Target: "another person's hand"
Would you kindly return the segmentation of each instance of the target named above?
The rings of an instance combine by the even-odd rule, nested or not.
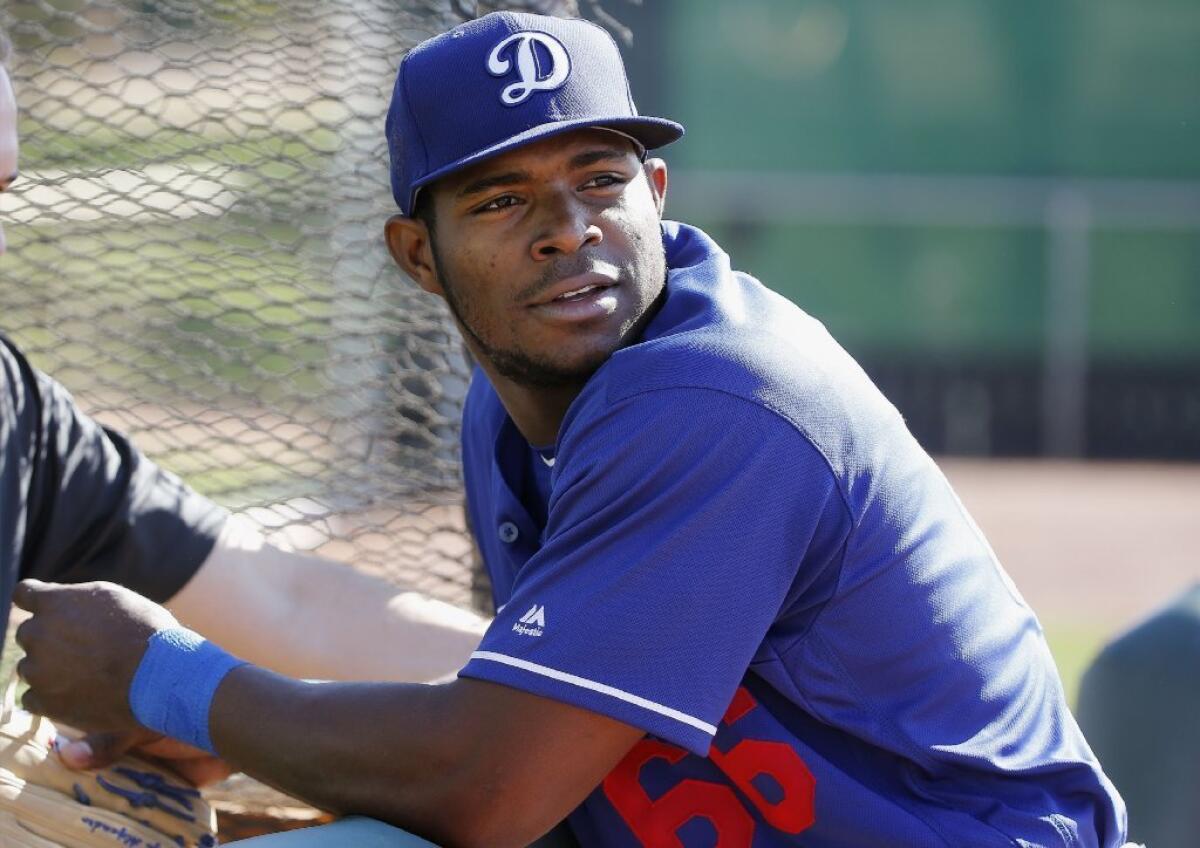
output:
[[[203,787],[229,777],[235,771],[227,762],[202,750],[146,729],[140,729],[135,731],[92,733],[75,740],[61,740],[57,749],[61,761],[72,769],[99,769],[114,763],[127,753],[133,753],[144,758],[148,758],[173,771],[197,787]]]
[[[132,713],[129,701],[130,686],[151,635],[161,629],[177,626],[175,618],[161,606],[123,587],[105,581],[66,586],[25,579],[18,584],[13,594],[15,605],[34,614],[17,629],[16,640],[27,655],[18,663],[17,671],[30,687],[23,698],[24,708],[87,731],[119,732],[143,730]]]

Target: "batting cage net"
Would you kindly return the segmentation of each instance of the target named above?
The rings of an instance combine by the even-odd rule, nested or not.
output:
[[[459,604],[487,605],[487,592],[473,576],[473,549],[463,521],[457,429],[469,368],[441,300],[423,294],[393,266],[382,240],[382,224],[392,212],[383,124],[396,68],[405,51],[425,37],[494,8],[450,0],[3,0],[0,23],[16,46],[9,63],[20,109],[21,178],[1,204],[11,248],[0,267],[0,327],[103,423],[129,433],[143,450],[208,496],[257,522],[282,544],[331,557]],[[532,0],[500,7],[604,17],[599,7],[564,0]]]

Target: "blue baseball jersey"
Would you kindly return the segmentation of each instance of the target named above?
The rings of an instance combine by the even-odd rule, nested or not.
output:
[[[746,274],[732,271],[728,257],[699,229],[667,222],[662,226],[669,268],[665,299],[638,342],[615,353],[591,378],[568,410],[555,445],[531,446],[521,437],[482,372],[475,373],[464,414],[464,466],[470,518],[492,580],[498,615],[461,675],[512,686],[613,717],[648,734],[569,818],[574,833],[585,846],[1093,846],[1118,846],[1125,836],[1125,810],[1070,715],[1042,630],[936,465],[914,440],[899,414],[817,321]]]

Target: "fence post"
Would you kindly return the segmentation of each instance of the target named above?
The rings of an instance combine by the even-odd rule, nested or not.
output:
[[[1063,186],[1052,189],[1046,205],[1047,245],[1047,280],[1041,414],[1043,455],[1078,458],[1086,451],[1086,399],[1089,290],[1090,233],[1091,211],[1087,196],[1073,187]]]

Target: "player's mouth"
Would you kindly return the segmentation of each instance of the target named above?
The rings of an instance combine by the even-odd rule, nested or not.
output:
[[[583,321],[603,317],[612,313],[617,309],[618,301],[616,290],[620,286],[615,278],[599,272],[590,272],[563,278],[538,295],[528,306],[541,317],[560,321]]]

